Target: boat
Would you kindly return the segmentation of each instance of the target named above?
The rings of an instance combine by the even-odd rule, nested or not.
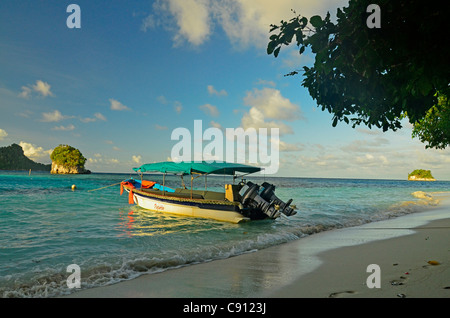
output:
[[[122,181],[120,190],[122,195],[124,189],[128,194],[128,200],[130,204],[135,204],[145,209],[179,215],[206,218],[222,221],[236,223],[246,222],[251,220],[270,219],[276,219],[282,215],[291,216],[296,214],[296,207],[292,204],[292,198],[285,203],[275,195],[275,185],[264,182],[260,185],[247,181],[243,177],[249,174],[261,171],[261,168],[248,165],[223,162],[182,162],[178,163],[168,161],[155,163],[144,164],[137,168],[133,168],[140,176],[141,181],[132,178]],[[228,175],[233,176],[233,184],[226,184],[224,188],[224,192],[212,191],[207,190],[207,175]],[[182,186],[174,189],[165,185],[165,177],[167,173],[181,176]],[[163,184],[143,179],[144,172],[163,173]],[[193,190],[193,180],[201,176],[205,176],[205,190]],[[187,189],[183,178],[186,174],[190,176],[191,187]],[[236,185],[234,183],[237,178],[242,178]]]

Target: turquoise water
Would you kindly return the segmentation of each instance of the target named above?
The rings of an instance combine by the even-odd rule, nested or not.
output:
[[[117,183],[131,176],[124,174],[52,175],[44,173],[11,172],[0,171],[0,297],[53,297],[68,294],[75,290],[67,287],[67,279],[72,272],[67,272],[68,265],[77,264],[81,271],[81,288],[100,286],[134,278],[145,273],[154,273],[177,267],[190,265],[249,252],[301,238],[314,233],[335,228],[348,227],[430,209],[435,202],[418,198],[411,194],[416,191],[433,192],[450,191],[450,181],[427,182],[412,182],[396,180],[320,179],[306,178],[247,178],[256,183],[267,181],[276,185],[276,194],[283,200],[293,198],[299,213],[293,217],[259,221],[242,224],[231,224],[210,220],[175,216],[145,210],[128,203],[127,194],[120,196],[120,186],[116,185],[95,191],[89,191]],[[212,190],[224,189],[222,184],[232,182],[226,177],[208,177],[208,188]],[[180,186],[179,177],[166,177],[166,184],[173,187]],[[146,179],[162,182],[162,176],[152,176]],[[204,187],[202,181],[197,180],[198,188]],[[73,183],[77,187],[75,191],[70,190]]]

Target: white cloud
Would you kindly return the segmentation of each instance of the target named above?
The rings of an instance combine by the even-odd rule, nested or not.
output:
[[[44,97],[50,96],[54,96],[50,89],[51,89],[51,85],[46,82],[44,82],[41,80],[37,80],[35,84],[33,85],[23,86],[21,87],[22,91],[18,96],[23,98],[28,99],[32,96],[33,91],[40,95]]]
[[[282,20],[286,21],[294,16],[291,9],[308,18],[317,14],[323,15],[329,10],[334,16],[336,12],[335,8],[347,5],[348,0],[304,0],[300,2],[296,0],[219,0],[215,1],[199,0],[158,0],[153,7],[155,12],[143,19],[141,29],[145,31],[149,28],[153,28],[162,25],[174,34],[173,40],[176,46],[186,41],[195,46],[201,45],[210,38],[213,31],[217,25],[221,27],[233,45],[237,47],[244,48],[251,46],[262,48],[267,46],[269,34],[270,24],[277,24]]]
[[[384,151],[386,146],[390,144],[389,140],[385,138],[381,137],[377,137],[372,140],[355,140],[348,144],[342,147],[341,149],[347,152],[360,152],[358,153],[367,152],[377,152]]]
[[[109,99],[110,103],[110,109],[112,110],[121,111],[128,110],[132,110],[129,107],[124,105],[120,102],[114,99]]]
[[[273,128],[279,128],[280,135],[287,134],[292,134],[293,132],[292,128],[282,122],[278,121],[279,122],[271,121],[266,121],[264,114],[256,107],[252,107],[249,112],[244,114],[241,120],[241,125],[243,129],[246,129],[252,127],[256,129],[262,128],[266,128],[270,129]]]
[[[219,112],[216,106],[209,104],[205,104],[198,107],[205,112],[205,114],[215,117],[219,116]]]
[[[46,122],[56,122],[69,118],[69,116],[62,115],[62,114],[60,111],[56,110],[55,111],[46,113],[42,113],[42,117],[41,121]]]
[[[157,99],[160,103],[164,104],[168,104],[168,101],[165,96],[161,95],[162,96],[158,96]]]
[[[286,152],[291,152],[304,150],[301,144],[297,143],[293,144],[285,142],[281,140],[279,140],[279,151]],[[272,141],[273,142],[274,142],[273,138]]]
[[[269,86],[275,87],[276,85],[277,84],[273,81],[265,80],[261,79],[257,79],[259,80],[255,83],[256,85]]]
[[[207,88],[210,95],[222,96],[226,96],[229,94],[223,89],[219,91],[216,90],[213,85],[208,85]]]
[[[95,113],[94,116],[96,118],[99,120],[106,121],[106,119],[104,115],[100,113]]]
[[[102,166],[102,167],[105,165],[115,165],[121,162],[117,159],[113,158],[105,158],[100,154],[97,153],[93,155],[96,158],[87,158],[87,163],[94,166],[98,164]]]
[[[53,96],[53,94],[50,90],[51,86],[47,83],[40,80],[37,80],[35,85],[32,86],[33,90],[39,93],[43,96],[45,97],[48,96]]]
[[[210,121],[210,126],[216,128],[223,130],[223,128],[221,124],[214,121]]]
[[[29,99],[31,96],[32,91],[31,88],[30,88],[26,86],[22,86],[22,90],[20,94],[19,93],[19,97],[27,99]]]
[[[170,30],[174,33],[173,40],[176,47],[186,41],[195,46],[200,45],[209,38],[211,31],[211,24],[209,8],[209,2],[206,0],[162,0],[156,2],[153,7],[158,17],[156,19],[154,14],[150,15],[144,19],[141,29],[145,31],[149,28],[153,28],[158,25],[164,25],[166,29]]]
[[[371,135],[378,135],[382,134],[382,131],[380,130],[373,130],[366,128],[359,127],[355,129],[357,130],[355,131],[357,131],[364,134]]]
[[[167,130],[168,128],[167,126],[163,126],[158,124],[155,124],[155,129],[160,130]]]
[[[149,29],[151,29],[155,28],[157,24],[157,20],[155,19],[154,15],[150,14],[142,21],[141,30],[145,32]]]
[[[29,110],[25,110],[23,111],[18,113],[15,115],[20,116],[26,118],[30,118],[33,114],[33,112]]]
[[[344,169],[348,168],[348,164],[347,161],[333,154],[321,152],[317,154],[312,154],[304,155],[297,157],[296,164],[301,167],[307,169],[308,172],[315,171],[314,173],[326,171],[337,171],[341,172]]]
[[[51,130],[62,131],[71,131],[75,129],[75,126],[72,124],[71,124],[67,126],[56,126]]]
[[[133,155],[132,158],[133,162],[137,163],[137,164],[141,163],[141,161],[142,157],[139,155],[135,156],[137,155]]]
[[[34,161],[42,159],[49,159],[50,154],[52,153],[53,149],[47,150],[45,150],[41,147],[39,147],[33,144],[22,141],[19,144],[22,148],[24,152],[24,155]]]
[[[276,89],[270,88],[264,88],[260,90],[256,89],[248,93],[244,99],[244,103],[249,106],[259,108],[266,118],[292,121],[300,118],[301,113],[298,105],[292,103],[289,99],[282,96],[280,91]]]
[[[244,129],[251,127],[258,128],[280,128],[280,134],[288,134],[293,133],[292,128],[284,123],[283,121],[292,121],[302,118],[300,107],[281,95],[279,90],[271,88],[264,88],[260,90],[255,89],[247,94],[243,102],[250,107],[249,112],[244,114],[241,121],[241,124]]]
[[[360,164],[362,166],[371,166],[369,167],[378,166],[383,166],[388,164],[389,163],[385,155],[378,155],[366,154],[363,156],[358,156],[354,159],[356,159],[356,163]]]
[[[174,108],[177,114],[180,114],[183,108],[182,104],[180,102],[176,101],[174,103]]]
[[[162,96],[158,96],[157,99],[158,102],[164,105],[172,104],[174,109],[177,114],[180,114],[183,108],[182,104],[178,101],[174,101],[168,100],[165,96],[161,95]]]
[[[214,9],[214,12],[220,24],[228,36],[231,42],[240,47],[256,46],[264,49],[267,45],[269,36],[270,24],[278,24],[282,20],[287,21],[294,16],[292,9],[303,16],[310,17],[317,14],[325,15],[328,10],[333,14],[336,13],[334,8],[348,4],[348,0],[304,0],[300,1],[296,0],[281,0],[277,1],[269,0],[225,0],[217,3]]]
[[[1,129],[0,130],[0,140],[2,140],[8,136],[8,134],[5,130]]]
[[[98,120],[105,121],[107,120],[105,116],[103,114],[99,113],[95,113],[94,116],[95,117],[80,118],[81,121],[85,123],[94,122]]]

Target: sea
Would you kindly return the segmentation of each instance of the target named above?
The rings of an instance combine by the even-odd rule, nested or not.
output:
[[[234,224],[199,218],[184,217],[146,210],[128,203],[127,193],[120,195],[120,182],[131,177],[139,178],[132,174],[94,173],[87,175],[52,175],[47,172],[0,171],[0,298],[27,298],[60,297],[84,289],[107,285],[135,278],[144,274],[150,274],[252,252],[306,237],[323,231],[354,226],[432,209],[438,204],[429,194],[450,192],[450,181],[427,182],[399,180],[344,179],[246,176],[247,180],[260,184],[265,181],[276,185],[276,196],[285,201],[292,198],[298,213],[290,217],[281,217],[275,220],[262,220],[239,224]],[[224,184],[234,182],[230,177],[210,176],[207,180],[208,190],[224,191]],[[181,186],[180,178],[176,176],[166,176],[165,184],[174,187]],[[162,183],[162,175],[145,175],[146,179]],[[74,264],[79,270],[79,286],[74,285]],[[205,184],[200,177],[195,181],[194,188],[203,189]]]

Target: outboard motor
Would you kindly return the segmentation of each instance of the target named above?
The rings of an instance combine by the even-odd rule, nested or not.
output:
[[[292,208],[288,206],[292,203],[292,199],[288,200],[287,203],[284,202],[277,197],[274,192],[275,190],[275,186],[266,182],[264,182],[261,187],[263,188],[260,192],[260,196],[265,200],[272,203],[273,201],[275,205],[278,205],[280,212],[288,216],[296,215],[294,214],[298,213]]]
[[[276,208],[274,203],[268,202],[262,198],[259,194],[259,186],[251,182],[247,182],[241,189],[239,193],[242,198],[242,204],[246,207],[252,209],[261,211],[269,217],[274,219],[278,217],[280,214]]]
[[[266,182],[263,183],[261,187],[251,182],[247,182],[241,189],[239,193],[242,199],[242,203],[245,207],[250,209],[254,211],[259,211],[271,218],[277,218],[280,214],[280,212],[288,216],[296,215],[296,211],[289,206],[292,202],[292,199],[288,200],[286,203],[281,200],[274,194],[275,186]]]

